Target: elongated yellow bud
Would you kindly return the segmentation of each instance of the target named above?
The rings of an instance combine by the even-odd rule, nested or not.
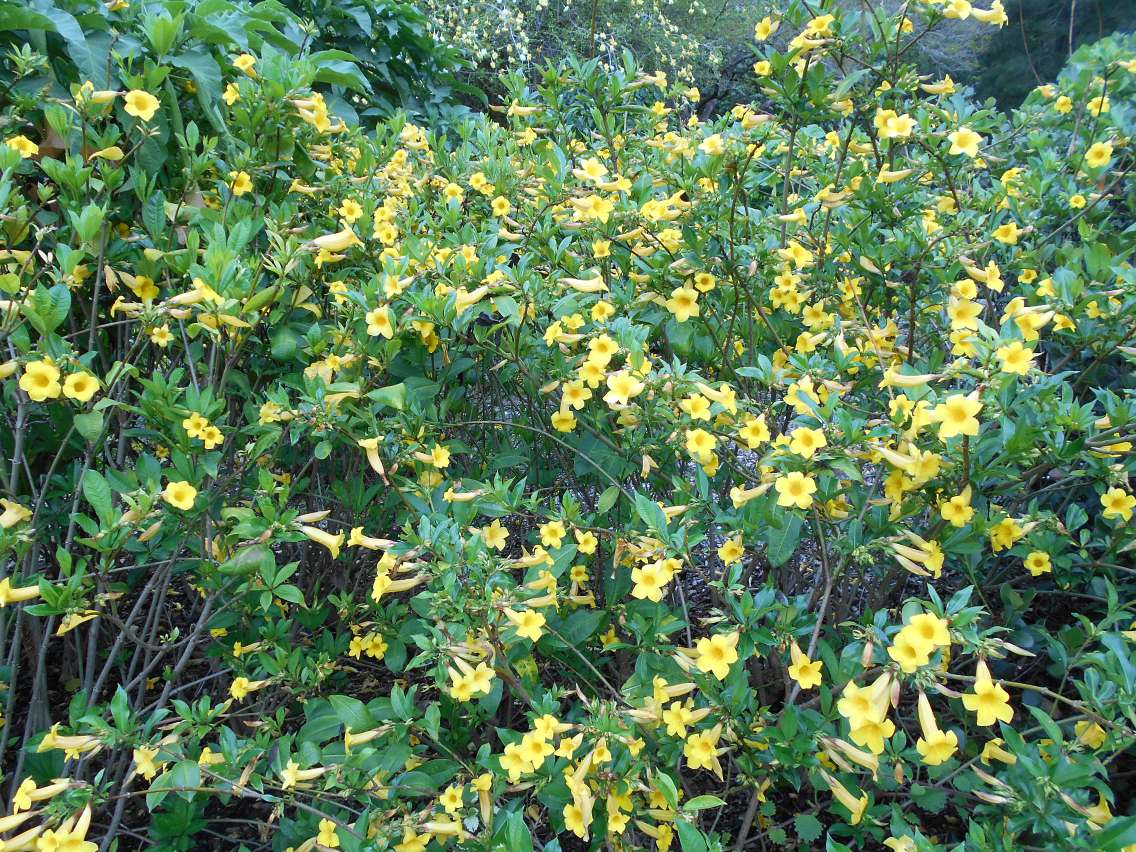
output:
[[[597,275],[591,278],[583,279],[567,277],[558,279],[560,284],[571,288],[579,292],[590,293],[607,292],[608,288],[601,276]]]
[[[321,236],[311,240],[310,245],[314,248],[330,252],[339,252],[355,245],[364,244],[351,227],[347,227],[338,232]]]
[[[0,833],[6,832],[16,828],[34,816],[37,816],[42,812],[33,810],[0,818]]]

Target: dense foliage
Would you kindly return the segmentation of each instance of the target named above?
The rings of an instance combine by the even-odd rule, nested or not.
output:
[[[294,38],[285,7],[204,1],[85,10],[0,5],[10,40],[0,132],[0,409],[0,659],[4,681],[2,849],[218,848],[363,850],[649,848],[1125,849],[1136,843],[1129,789],[1136,729],[1133,437],[1136,432],[1136,196],[1132,185],[1136,44],[1112,39],[1080,50],[1055,85],[1035,90],[1012,116],[977,106],[949,80],[919,79],[909,62],[913,43],[966,14],[997,28],[1001,5],[913,4],[904,16],[789,5],[757,26],[755,72],[770,111],[741,106],[711,123],[697,119],[697,93],[635,63],[564,62],[535,85],[507,75],[505,104],[439,132],[396,115],[365,128],[353,118],[373,81],[352,55]]]

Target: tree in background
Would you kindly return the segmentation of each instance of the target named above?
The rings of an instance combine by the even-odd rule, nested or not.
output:
[[[723,84],[735,84],[739,71],[743,77],[753,60],[750,42],[754,25],[770,4],[736,0],[542,0],[474,0],[462,5],[444,0],[423,0],[423,9],[432,20],[436,39],[462,50],[475,65],[468,79],[489,91],[497,90],[499,72],[520,72],[531,78],[535,70],[571,56],[599,59],[608,68],[621,66],[623,50],[630,50],[643,67],[686,85],[712,85],[724,77]],[[724,107],[739,102],[740,97],[731,94]]]
[[[1010,25],[990,35],[980,53],[977,73],[971,81],[980,96],[995,98],[1002,109],[1018,106],[1036,85],[1053,81],[1073,51],[1083,43],[1095,41],[1117,31],[1131,31],[1136,25],[1136,3],[1117,0],[1007,0],[1005,4]]]
[[[364,121],[369,124],[402,108],[418,118],[434,119],[446,117],[452,112],[458,93],[477,98],[481,93],[458,80],[456,72],[466,64],[460,51],[435,37],[428,18],[416,5],[388,0],[351,0],[345,3],[334,0],[283,0],[283,5],[300,18],[311,23],[311,45],[315,50],[336,49],[349,54],[354,66],[366,79],[369,92],[354,99]]]

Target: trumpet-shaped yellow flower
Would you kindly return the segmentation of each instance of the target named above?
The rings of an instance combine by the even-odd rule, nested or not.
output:
[[[728,676],[730,666],[738,660],[737,646],[740,636],[737,632],[727,634],[716,634],[710,637],[700,638],[696,644],[697,655],[696,664],[700,671],[712,674],[719,680],[723,680]]]
[[[1009,695],[1003,687],[992,679],[985,660],[980,660],[977,666],[976,677],[973,687],[973,692],[964,694],[961,699],[967,710],[976,713],[978,726],[991,726],[997,721],[1011,723],[1013,716],[1013,711],[1009,704]]]

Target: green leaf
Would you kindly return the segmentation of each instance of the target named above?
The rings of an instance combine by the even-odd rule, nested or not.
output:
[[[259,543],[239,549],[234,555],[219,566],[219,573],[228,576],[242,576],[257,573],[263,574],[275,566],[275,554],[267,544]]]
[[[155,191],[146,202],[142,210],[142,220],[151,237],[157,242],[164,236],[166,224],[165,205],[165,198],[161,191]]]
[[[295,604],[304,605],[303,596],[301,590],[295,586],[290,584],[286,584],[273,589],[273,593],[278,598]]]
[[[1094,848],[1100,852],[1119,852],[1132,844],[1136,843],[1136,817],[1129,816],[1125,817],[1117,816],[1111,820],[1098,832],[1092,836]]]
[[[505,847],[512,852],[530,852],[534,849],[531,830],[526,826],[522,809],[518,808],[509,815],[504,826],[504,838]]]
[[[340,51],[329,50],[311,54],[309,58],[319,66],[314,78],[318,82],[333,84],[353,89],[361,93],[367,93],[370,88],[365,77],[355,63],[351,55]]]
[[[71,295],[65,284],[56,284],[49,289],[40,284],[33,292],[30,303],[23,305],[24,313],[41,334],[48,334],[61,325],[68,315],[71,304]]]
[[[330,695],[328,699],[337,716],[347,729],[354,733],[365,731],[375,727],[376,722],[364,704],[358,699],[348,696],[336,694]]]
[[[220,101],[222,92],[222,72],[212,55],[202,50],[190,50],[169,58],[169,63],[190,73],[197,88],[197,99],[210,122],[219,130],[223,131],[224,123],[217,111],[216,104]]]
[[[797,836],[803,842],[810,843],[818,839],[823,833],[823,825],[814,815],[805,813],[796,816],[794,820],[794,826]]]
[[[910,786],[911,797],[922,809],[932,813],[940,813],[946,805],[946,791],[932,787],[928,787],[915,783]]]
[[[110,703],[112,717],[116,726],[121,733],[127,733],[130,720],[130,701],[129,697],[121,684],[116,689],[115,694]]]
[[[380,404],[402,412],[405,408],[407,395],[407,388],[404,382],[395,385],[379,388],[368,393],[367,397]]]
[[[775,511],[774,515],[780,514],[783,525],[779,527],[771,526],[767,528],[765,538],[767,549],[767,558],[771,565],[780,566],[789,560],[794,553],[800,538],[803,522],[801,518],[791,512],[779,512]]]
[[[616,485],[612,485],[605,490],[601,495],[596,506],[596,515],[604,515],[614,506],[621,492],[620,488]]]
[[[74,424],[76,429],[85,440],[89,443],[94,443],[102,432],[104,421],[104,415],[100,412],[93,411],[76,414],[74,418]]]
[[[691,799],[683,805],[683,810],[688,811],[696,811],[704,809],[723,806],[727,803],[716,796],[710,795],[701,795]]]
[[[82,482],[82,493],[89,504],[93,507],[101,522],[105,525],[110,523],[113,516],[112,491],[109,484],[102,474],[92,469],[86,472]]]
[[[196,794],[190,788],[195,788],[201,785],[200,767],[196,761],[187,759],[178,762],[174,767],[158,776],[150,785],[150,790],[146,798],[147,806],[150,811],[155,810],[165,798],[168,792],[173,792],[189,801]]]
[[[669,775],[660,772],[655,777],[655,782],[664,799],[672,810],[677,810],[678,792],[673,780]]]
[[[25,30],[42,30],[52,32],[57,31],[54,22],[44,14],[25,7],[12,4],[0,4],[0,31]]]
[[[681,847],[684,852],[705,852],[708,848],[705,837],[697,828],[685,820],[678,818],[675,823],[679,837]]]
[[[55,31],[67,42],[70,58],[80,72],[81,79],[93,81],[96,89],[107,89],[107,76],[105,72],[105,63],[96,61],[83,29],[73,15],[54,6],[41,6],[38,11],[52,22]]]
[[[654,501],[642,494],[636,493],[634,499],[636,511],[643,523],[653,531],[661,535],[665,535],[667,530],[667,521],[666,516],[661,507]]]

